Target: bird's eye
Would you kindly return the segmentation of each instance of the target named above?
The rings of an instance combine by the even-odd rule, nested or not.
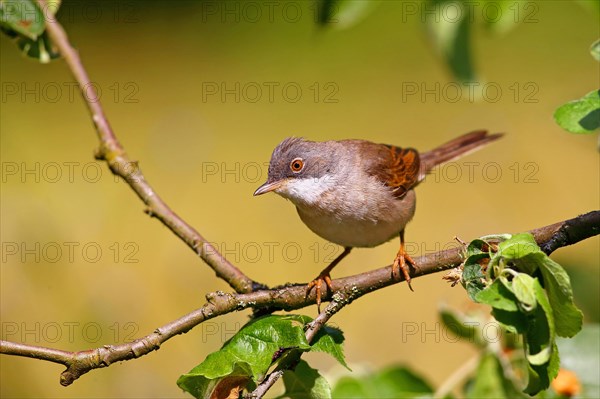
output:
[[[304,167],[304,163],[302,158],[296,158],[291,162],[290,166],[291,170],[295,173],[299,173],[303,168]]]

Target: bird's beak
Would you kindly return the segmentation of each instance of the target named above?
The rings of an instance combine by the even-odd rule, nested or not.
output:
[[[256,190],[253,195],[256,196],[264,194],[275,190],[280,187],[284,184],[285,180],[280,180],[276,181],[272,181],[274,182],[267,181]]]

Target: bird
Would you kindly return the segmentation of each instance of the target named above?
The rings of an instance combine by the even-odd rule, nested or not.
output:
[[[432,150],[420,153],[415,148],[375,143],[370,141],[355,139],[332,141],[312,141],[297,137],[286,138],[273,150],[269,164],[266,182],[256,189],[254,196],[274,192],[293,203],[302,222],[312,231],[327,241],[340,245],[345,249],[307,285],[306,295],[315,287],[316,303],[320,313],[323,283],[333,293],[330,272],[356,247],[375,247],[399,236],[400,244],[392,265],[392,278],[397,279],[401,271],[409,287],[413,292],[409,268],[419,268],[416,263],[405,250],[404,234],[406,225],[414,217],[416,202],[415,187],[438,165],[455,160],[484,146],[502,137],[502,133],[489,134],[487,130],[477,130],[462,135]]]

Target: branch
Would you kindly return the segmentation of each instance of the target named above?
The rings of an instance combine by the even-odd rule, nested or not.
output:
[[[108,345],[95,349],[77,352],[68,352],[22,344],[0,341],[0,353],[41,359],[65,365],[67,369],[61,374],[61,385],[69,385],[82,375],[94,369],[106,367],[115,362],[137,358],[159,349],[161,344],[179,334],[185,333],[202,322],[229,313],[245,309],[296,310],[315,303],[314,292],[306,296],[307,285],[289,285],[272,289],[262,289],[254,292],[241,294],[213,293],[207,295],[207,302],[203,307],[192,312],[157,329],[152,333],[136,341],[112,346]],[[334,301],[314,320],[312,328],[307,328],[307,337],[309,341],[329,317],[346,305],[366,294],[403,281],[403,275],[394,280],[391,271],[391,265],[359,274],[334,280],[332,283],[334,294],[327,292],[322,299]],[[531,231],[539,245],[543,248],[550,243],[555,243],[556,248],[574,244],[585,239],[599,234],[600,211],[593,211],[578,217],[536,229]],[[412,278],[448,270],[462,264],[461,248],[454,248],[415,258],[419,268],[411,274]],[[564,231],[576,225],[578,233],[565,236]]]
[[[106,161],[111,171],[122,178],[133,190],[146,206],[145,212],[149,215],[158,219],[202,258],[215,272],[218,277],[224,280],[238,293],[247,293],[264,286],[253,281],[227,260],[197,231],[183,220],[163,201],[146,180],[139,167],[137,162],[130,159],[114,133],[105,115],[97,94],[82,63],[78,53],[71,45],[63,28],[56,18],[46,18],[46,30],[49,36],[66,62],[78,84],[84,100],[95,126],[100,143],[100,147],[95,154],[96,159]],[[39,5],[45,10],[47,6],[46,0],[38,0]]]

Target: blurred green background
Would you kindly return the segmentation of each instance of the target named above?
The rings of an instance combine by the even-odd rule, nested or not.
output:
[[[407,230],[408,251],[416,256],[454,245],[454,235],[466,240],[488,233],[518,232],[560,221],[599,207],[599,160],[596,135],[576,136],[559,129],[551,116],[557,107],[598,87],[598,65],[587,51],[599,32],[598,15],[583,2],[551,1],[517,3],[520,22],[504,34],[493,34],[479,23],[472,28],[473,54],[481,84],[460,95],[446,66],[429,45],[420,14],[409,14],[405,2],[385,1],[355,27],[316,25],[314,2],[153,2],[73,2],[64,4],[58,16],[81,55],[113,127],[131,157],[138,160],[146,177],[166,202],[253,279],[272,285],[313,279],[339,249],[318,238],[302,224],[291,204],[274,195],[252,198],[252,192],[266,177],[266,164],[275,145],[291,134],[315,140],[358,138],[427,150],[465,132],[480,128],[508,133],[502,141],[437,172],[417,189],[418,210]],[[230,289],[159,222],[142,214],[143,204],[92,155],[97,143],[94,129],[63,60],[42,65],[21,56],[13,43],[4,36],[0,39],[2,94],[0,116],[2,173],[1,196],[1,304],[2,339],[69,350],[83,350],[140,337],[202,305],[207,292]],[[442,303],[466,309],[472,306],[461,287],[452,288],[437,274],[414,281],[414,294],[402,284],[363,297],[332,319],[346,333],[346,358],[356,373],[396,363],[408,364],[438,385],[473,353],[468,344],[453,344],[437,322],[437,309]],[[84,397],[186,397],[175,384],[176,379],[214,351],[248,319],[248,311],[215,319],[167,342],[157,353],[92,372],[65,389],[58,384],[62,366],[24,358],[0,356],[0,396],[7,397],[79,398]],[[577,302],[589,321],[598,321],[600,240],[596,237],[552,255],[571,273]],[[394,241],[373,249],[356,249],[333,273],[335,278],[390,264],[398,245]],[[309,355],[307,360],[331,378],[346,373],[325,356]],[[299,311],[315,317],[316,307]],[[534,18],[523,23],[525,11]]]

